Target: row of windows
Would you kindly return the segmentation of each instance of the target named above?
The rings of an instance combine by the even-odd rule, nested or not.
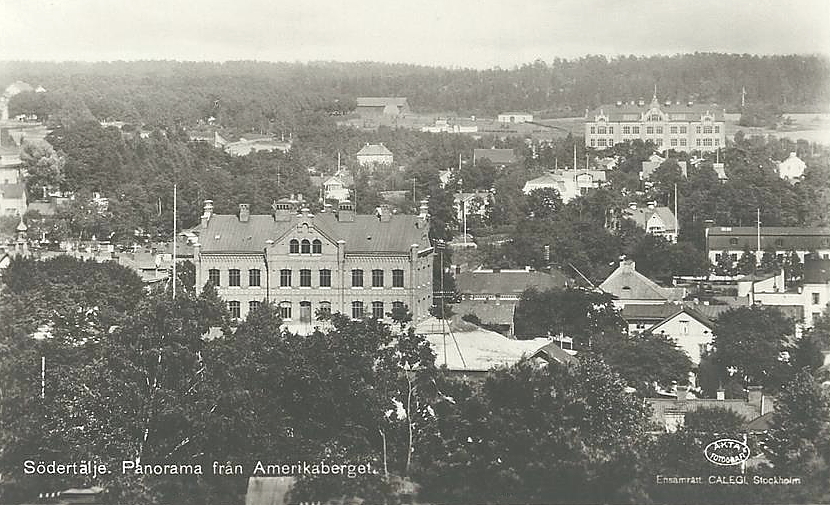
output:
[[[720,133],[720,125],[707,125],[705,126],[696,126],[695,130],[697,134],[705,134]],[[614,126],[598,126],[600,127],[590,126],[590,134],[614,134]],[[640,134],[640,126],[623,126],[622,131],[623,135],[636,134]],[[687,126],[669,126],[669,134],[687,134]],[[647,126],[645,129],[646,134],[663,134],[663,126]]]
[[[371,287],[385,287],[385,272],[381,269],[373,269],[371,273]],[[299,274],[299,287],[312,287],[312,269],[300,269]],[[228,287],[241,287],[241,271],[237,269],[228,269]],[[320,269],[318,273],[318,287],[331,287],[331,269]],[[248,287],[261,287],[261,273],[259,269],[249,269],[248,274]],[[353,269],[351,273],[351,287],[364,287],[364,271],[360,269]],[[392,274],[392,288],[404,288],[404,271],[400,269],[393,269]],[[280,272],[280,287],[292,287],[292,270],[283,268]],[[221,286],[220,269],[209,269],[208,274],[208,281],[215,286]]]
[[[304,239],[300,241],[296,239],[292,239],[289,243],[289,254],[322,254],[322,243],[318,238],[311,241]]]
[[[277,306],[280,317],[284,320],[289,320],[293,319],[292,302],[288,301],[282,301]],[[312,318],[311,310],[312,306],[311,301],[301,301],[299,304],[300,313],[299,318],[301,322],[310,322]],[[380,319],[386,317],[384,301],[373,301],[371,304],[371,318]],[[353,301],[351,305],[351,315],[353,319],[363,319],[365,315],[364,303],[361,301]],[[234,300],[228,302],[228,308],[232,318],[237,319],[241,318],[241,302]],[[331,316],[331,302],[327,301],[321,301],[318,307],[318,314],[321,316]],[[256,310],[260,305],[261,301],[249,301],[248,304],[249,311]],[[400,301],[394,301],[392,304],[392,310],[405,308],[404,303]]]

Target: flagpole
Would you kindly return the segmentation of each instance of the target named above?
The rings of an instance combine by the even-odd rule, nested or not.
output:
[[[172,282],[172,296],[174,300],[176,296],[177,266],[176,264],[177,250],[177,225],[176,221],[177,213],[177,185],[174,183],[173,192],[173,249]]]

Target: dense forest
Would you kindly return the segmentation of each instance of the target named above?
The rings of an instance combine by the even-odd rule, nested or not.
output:
[[[733,111],[740,105],[742,88],[746,90],[747,104],[774,106],[789,111],[825,109],[830,101],[830,59],[816,55],[759,56],[731,54],[699,53],[669,56],[607,58],[603,56],[588,56],[571,60],[557,58],[548,63],[541,60],[510,69],[470,70],[368,62],[271,63],[247,61],[221,63],[159,61],[78,63],[0,62],[0,83],[22,80],[51,91],[38,97],[26,92],[12,100],[12,112],[80,113],[99,120],[109,119],[156,125],[189,124],[212,115],[224,126],[278,131],[296,125],[298,110],[316,107],[338,113],[350,111],[357,96],[406,96],[414,111],[490,115],[509,109],[529,110],[541,117],[584,115],[584,109],[619,100],[649,99],[656,85],[660,99],[717,103]]]

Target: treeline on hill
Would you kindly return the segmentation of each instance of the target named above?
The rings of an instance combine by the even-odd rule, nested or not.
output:
[[[490,115],[507,110],[530,110],[541,116],[583,116],[585,109],[620,100],[649,99],[656,84],[659,99],[716,103],[733,110],[740,104],[742,89],[746,89],[748,103],[792,110],[823,110],[830,101],[830,62],[826,57],[814,55],[759,56],[711,53],[699,53],[668,56],[606,58],[602,56],[588,56],[571,60],[556,58],[547,63],[541,60],[510,69],[452,69],[399,64],[318,62],[308,63],[271,63],[246,61],[219,63],[154,61],[94,63],[53,63],[7,62],[0,64],[0,82],[22,80],[45,87],[49,93],[24,93],[11,100],[12,113],[31,112],[61,116],[67,109],[100,120],[106,119],[166,126],[191,123],[214,115],[223,126],[246,129],[285,130],[296,124],[298,108],[313,106],[338,114],[352,110],[357,96],[406,96],[414,111]]]

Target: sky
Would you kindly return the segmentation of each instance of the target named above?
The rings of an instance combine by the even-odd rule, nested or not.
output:
[[[244,60],[283,61],[376,61],[473,68],[510,67],[540,59],[573,58],[595,53],[610,56],[716,52],[764,54],[830,54],[830,0],[336,0],[0,0],[0,60],[77,61],[99,61],[153,59],[211,61]]]

